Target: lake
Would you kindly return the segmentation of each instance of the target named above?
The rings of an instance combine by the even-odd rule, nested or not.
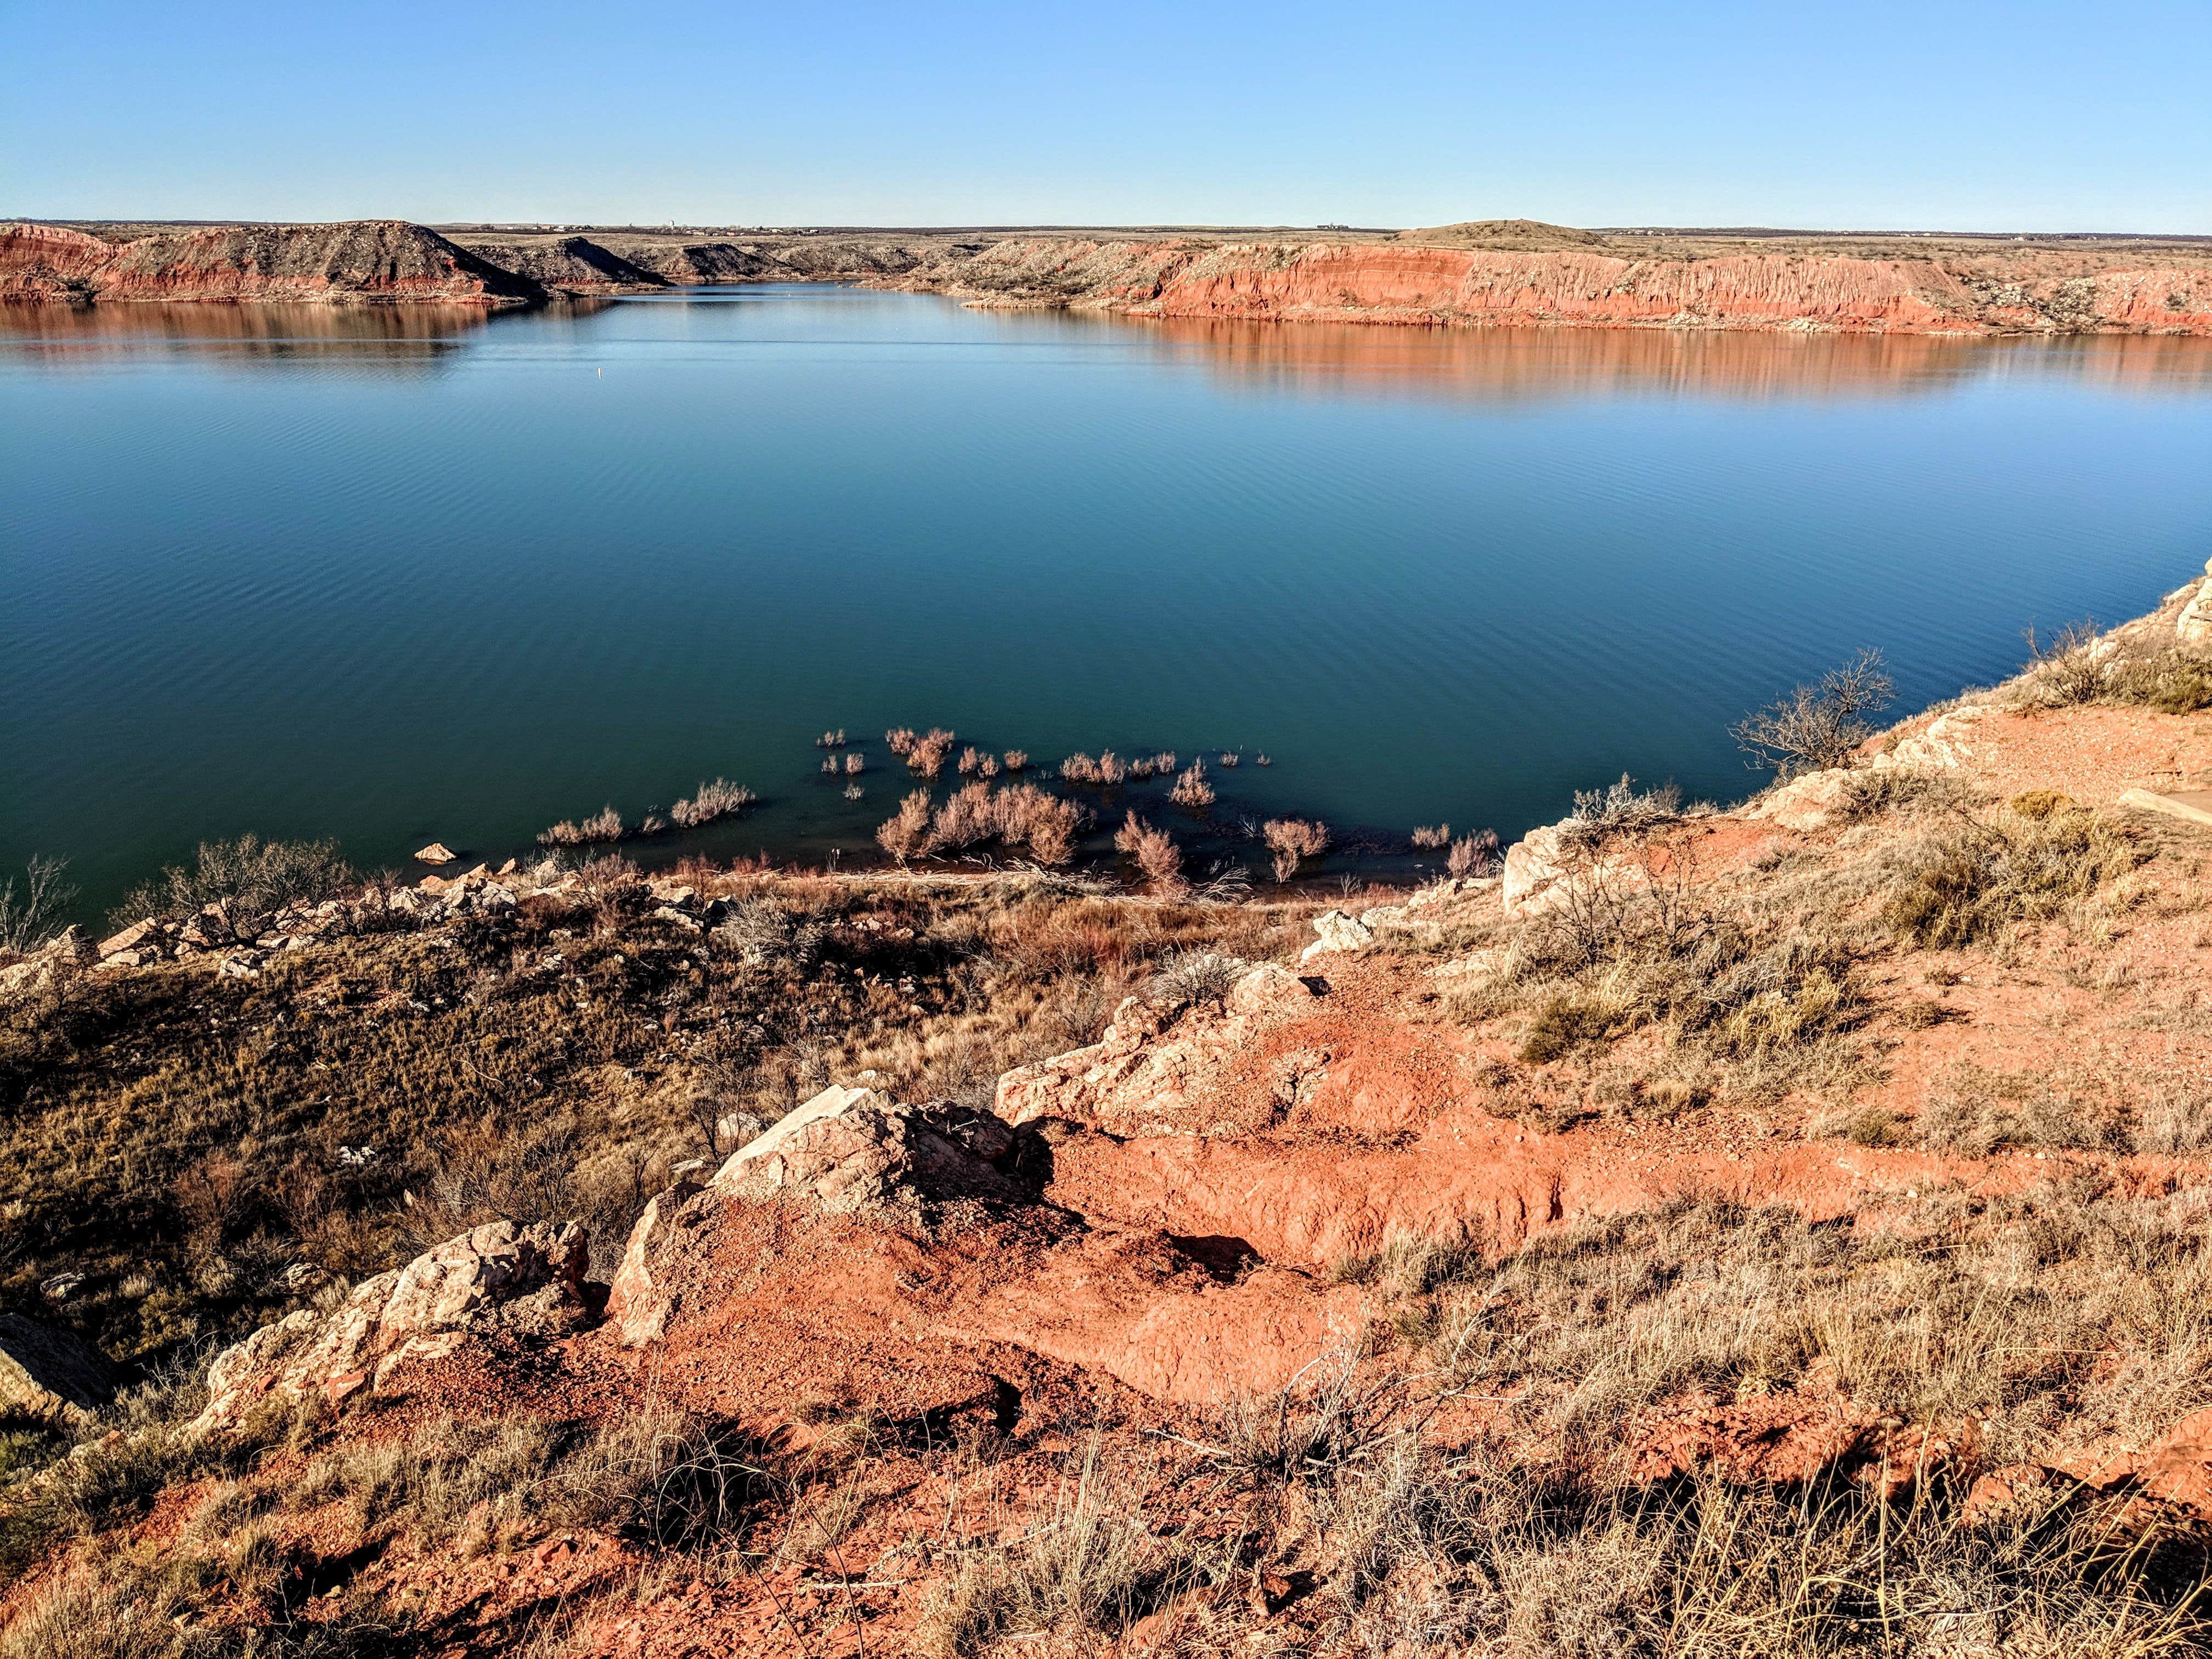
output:
[[[2212,342],[2149,338],[2039,343],[1577,331],[1464,331],[1141,322],[1047,313],[974,313],[937,297],[798,284],[711,289],[510,315],[311,307],[1,307],[0,868],[64,854],[89,915],[205,836],[337,836],[356,865],[398,866],[429,839],[496,860],[550,823],[612,805],[631,819],[722,775],[763,798],[750,817],[649,848],[854,860],[909,784],[886,764],[885,728],[941,725],[992,749],[1244,754],[1219,785],[1216,823],[1297,810],[1382,838],[1440,820],[1514,836],[1621,772],[1725,800],[1757,786],[1725,730],[1741,713],[1869,645],[1888,655],[1905,709],[2014,669],[2023,627],[2138,615],[2212,555]],[[815,736],[836,726],[866,742],[861,801],[820,777]]]

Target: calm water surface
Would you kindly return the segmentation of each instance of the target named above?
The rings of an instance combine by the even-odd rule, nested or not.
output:
[[[547,823],[612,803],[631,818],[718,774],[750,784],[766,802],[750,819],[661,848],[808,855],[863,849],[901,792],[878,740],[886,726],[943,724],[997,748],[1270,751],[1277,763],[1223,775],[1223,815],[1297,808],[1387,832],[1441,819],[1512,836],[1622,770],[1721,799],[1753,786],[1724,732],[1739,713],[1868,644],[1885,650],[1911,702],[2013,668],[2023,625],[2140,613],[2212,555],[2212,346],[2176,339],[2038,344],[1551,331],[1484,333],[1144,323],[965,310],[936,298],[815,287],[749,287],[502,318],[213,306],[0,314],[0,866],[61,852],[93,909],[204,836],[337,835],[358,864],[397,865],[427,839],[501,856]],[[834,726],[872,739],[861,803],[817,780],[814,734]]]

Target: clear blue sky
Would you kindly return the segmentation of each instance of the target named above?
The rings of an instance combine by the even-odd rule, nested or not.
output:
[[[0,1],[0,213],[52,216],[463,219],[774,223],[1183,222],[1406,225],[1520,215],[1565,222],[2212,231],[2212,3],[1686,6],[1595,0],[1576,6],[1302,3],[741,4],[289,3]]]

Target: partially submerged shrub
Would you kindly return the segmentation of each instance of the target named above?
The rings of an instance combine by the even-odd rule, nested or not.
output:
[[[678,800],[670,810],[670,817],[680,828],[691,829],[740,813],[757,799],[751,790],[719,777],[710,783],[702,783],[692,798]],[[846,770],[857,771],[858,755],[847,757]],[[825,769],[833,763],[825,760]]]
[[[1191,767],[1178,775],[1176,784],[1170,792],[1170,799],[1175,805],[1194,810],[1202,809],[1213,804],[1216,798],[1214,789],[1206,777],[1204,760],[1194,759]]]
[[[625,829],[622,817],[610,805],[580,823],[564,820],[541,832],[537,838],[541,846],[568,847],[617,842],[624,837]]]
[[[1883,919],[1897,934],[1923,949],[1949,949],[1989,938],[2014,921],[2049,919],[2087,900],[2139,861],[2135,848],[2094,811],[2031,800],[2029,815],[2007,810],[1990,823],[1972,822],[1923,836],[1906,848]]]
[[[161,878],[134,890],[115,913],[119,921],[133,921],[150,915],[179,919],[215,904],[238,927],[265,918],[289,905],[312,904],[335,896],[357,882],[358,877],[339,855],[336,842],[264,842],[251,833],[234,840],[200,843],[193,866],[166,866]]]
[[[1269,820],[1263,827],[1263,838],[1270,849],[1275,879],[1279,884],[1286,883],[1303,860],[1322,856],[1330,843],[1330,831],[1325,823],[1292,818]]]
[[[1414,848],[1421,850],[1432,850],[1444,848],[1449,845],[1452,838],[1449,823],[1433,827],[1417,827],[1412,831],[1411,842]]]
[[[927,778],[934,778],[940,773],[945,758],[956,740],[955,732],[943,728],[933,728],[914,741],[905,757],[909,769],[916,775]]]
[[[1869,648],[1812,684],[1796,686],[1788,696],[1745,718],[1730,729],[1740,747],[1753,757],[1755,763],[1771,766],[1784,781],[1807,772],[1844,766],[1875,730],[1864,716],[1886,708],[1894,697],[1894,686],[1879,651]]]

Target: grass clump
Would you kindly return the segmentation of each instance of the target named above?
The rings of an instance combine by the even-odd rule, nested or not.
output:
[[[2082,903],[2135,867],[2140,858],[2131,843],[2092,811],[2031,797],[2026,812],[2009,807],[1992,823],[1966,822],[1920,836],[1905,848],[1898,861],[1895,886],[1882,916],[1888,927],[1902,939],[1924,949],[1953,949],[1994,937],[2012,921],[2050,919]]]

